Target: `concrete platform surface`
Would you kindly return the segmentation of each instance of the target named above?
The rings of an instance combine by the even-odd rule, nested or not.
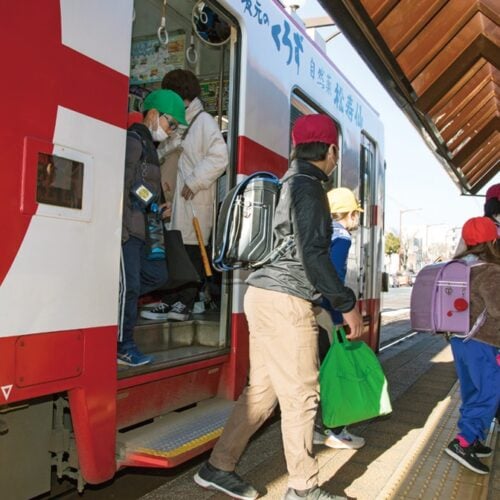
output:
[[[380,358],[389,380],[394,411],[390,417],[351,427],[352,432],[365,437],[367,444],[361,451],[334,450],[318,446],[316,450],[320,467],[320,481],[324,489],[332,493],[362,500],[401,499],[407,498],[486,499],[490,489],[490,500],[497,498],[499,478],[496,474],[498,455],[485,461],[496,460],[491,477],[474,474],[458,464],[442,451],[454,436],[459,404],[459,393],[450,349],[441,336],[418,335],[380,354]],[[287,485],[287,476],[282,447],[279,421],[265,429],[251,442],[238,467],[238,473],[255,486],[263,498],[270,500],[281,499]],[[215,492],[204,490],[193,483],[192,477],[199,465],[187,470],[180,476],[143,497],[144,500],[168,499],[184,500],[223,499],[228,497]]]

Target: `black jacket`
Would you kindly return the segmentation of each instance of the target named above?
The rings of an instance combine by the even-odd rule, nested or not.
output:
[[[331,218],[326,194],[321,183],[329,178],[325,173],[309,162],[297,160],[292,162],[290,168],[282,179],[283,185],[275,215],[274,233],[277,247],[286,236],[294,234],[294,243],[284,255],[252,273],[247,280],[248,284],[260,288],[278,291],[312,301],[317,301],[322,294],[334,308],[342,312],[348,312],[354,308],[356,299],[353,291],[341,282],[329,257],[329,249],[331,237]]]
[[[145,219],[144,211],[143,213],[134,202],[133,198],[130,194],[132,187],[137,183],[143,181],[154,190],[159,199],[161,192],[161,185],[159,161],[155,146],[152,139],[151,134],[146,126],[142,124],[134,124],[128,129],[126,146],[124,188],[122,230],[122,242],[126,242],[131,235],[144,241],[146,236]]]

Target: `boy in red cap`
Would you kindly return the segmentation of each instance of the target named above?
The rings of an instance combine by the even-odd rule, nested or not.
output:
[[[300,116],[292,130],[293,150],[289,169],[282,179],[282,187],[274,221],[275,246],[279,247],[284,240],[291,242],[286,251],[270,263],[252,273],[247,280],[249,287],[244,300],[244,307],[250,330],[250,364],[249,383],[240,397],[209,460],[196,474],[195,480],[200,486],[219,490],[235,498],[252,499],[258,497],[258,492],[235,473],[234,469],[250,438],[272,413],[279,401],[281,410],[283,442],[289,478],[284,500],[304,499],[324,500],[338,498],[318,488],[318,465],[313,452],[313,429],[318,403],[318,328],[312,304],[323,296],[339,311],[350,328],[349,339],[362,335],[362,318],[356,308],[356,295],[341,282],[329,257],[331,222],[327,197],[322,185],[335,168],[338,157],[338,137],[336,125],[327,115]]]
[[[459,433],[446,449],[446,453],[466,467],[479,474],[488,474],[489,468],[478,459],[489,456],[493,450],[480,442],[485,439],[485,431],[490,425],[500,402],[500,366],[498,360],[498,350],[500,344],[500,248],[497,238],[497,230],[493,221],[487,217],[477,217],[468,220],[463,226],[462,237],[467,247],[466,251],[455,257],[475,261],[479,264],[471,268],[470,283],[470,324],[474,326],[467,336],[453,335],[450,340],[460,385],[462,402],[458,421]]]

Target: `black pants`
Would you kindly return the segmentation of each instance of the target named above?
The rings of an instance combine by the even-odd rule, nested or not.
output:
[[[200,249],[198,245],[185,245],[185,249],[192,263],[202,280],[202,283],[188,283],[178,288],[170,290],[163,296],[162,301],[167,304],[172,305],[177,302],[181,302],[186,305],[189,310],[192,310],[193,306],[197,299],[199,291],[203,285],[205,278],[203,262]]]

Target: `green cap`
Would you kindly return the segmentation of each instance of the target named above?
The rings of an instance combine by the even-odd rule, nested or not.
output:
[[[185,108],[183,100],[178,94],[173,91],[165,89],[159,89],[148,94],[143,103],[143,110],[147,111],[151,109],[156,109],[162,114],[167,114],[173,117],[180,124],[187,125],[185,117]]]

